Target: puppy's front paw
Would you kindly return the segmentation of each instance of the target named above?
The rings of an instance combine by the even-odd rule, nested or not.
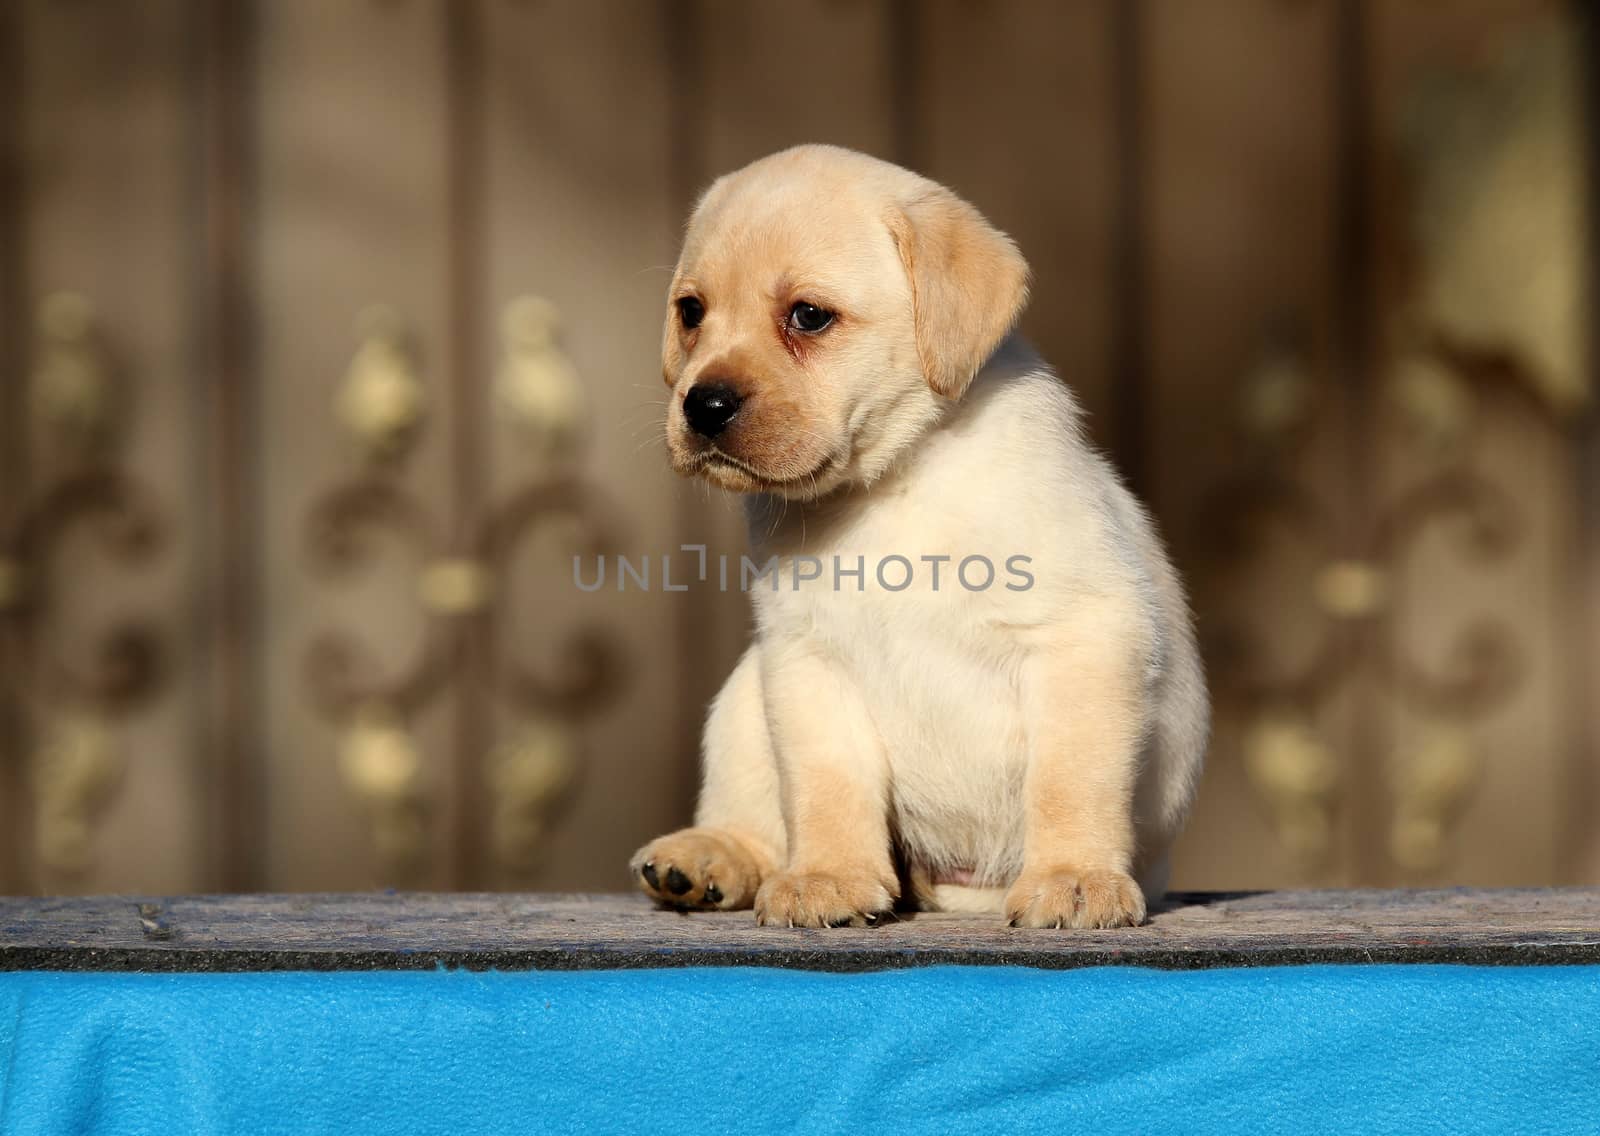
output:
[[[820,873],[786,873],[769,878],[755,897],[755,911],[758,924],[786,927],[875,926],[891,913],[895,897],[891,890],[871,875],[849,876]]]
[[[1146,902],[1139,885],[1127,873],[1109,869],[1078,870],[1064,868],[1050,871],[1024,871],[1007,894],[1004,910],[1011,926],[1034,928],[1110,928],[1140,925],[1146,918]]]
[[[629,865],[641,890],[660,903],[683,909],[730,910],[750,907],[761,881],[760,868],[753,856],[729,834],[710,828],[688,828],[659,838],[637,851]]]

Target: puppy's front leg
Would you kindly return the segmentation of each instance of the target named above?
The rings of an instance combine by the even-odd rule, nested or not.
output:
[[[820,653],[805,647],[763,648],[763,681],[781,785],[788,851],[787,867],[763,883],[754,902],[758,922],[768,925],[810,927],[872,924],[891,909],[899,890],[891,853],[887,814],[887,767],[882,743],[857,691],[836,664]]]
[[[1104,618],[1080,622],[1071,643],[1056,645],[1031,658],[1024,678],[1031,730],[1031,750],[1025,788],[1026,820],[1023,870],[1007,894],[1004,911],[1013,926],[1103,928],[1140,924],[1146,916],[1145,896],[1131,874],[1135,851],[1134,792],[1145,728],[1143,637],[1128,633],[1119,618]]]

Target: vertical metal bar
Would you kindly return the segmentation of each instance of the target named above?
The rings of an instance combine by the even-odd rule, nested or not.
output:
[[[28,336],[25,251],[25,113],[21,7],[0,4],[0,557],[5,556],[20,519],[27,488],[22,424]],[[22,641],[16,615],[0,610],[0,890],[17,893],[26,887],[25,852],[29,838],[28,811],[24,806],[28,786],[24,770],[22,706],[19,695]]]
[[[919,116],[921,94],[923,40],[922,36],[921,5],[917,0],[892,0],[889,17],[890,24],[888,73],[890,82],[891,132],[894,162],[911,169],[921,169],[924,161]]]
[[[1372,289],[1370,178],[1371,108],[1369,101],[1368,17],[1364,0],[1341,0],[1337,10],[1333,102],[1334,125],[1333,268],[1331,370],[1339,389],[1345,494],[1342,548],[1364,551],[1369,519],[1376,504],[1372,421],[1375,410],[1372,371],[1376,359],[1370,306]],[[1347,861],[1354,876],[1348,883],[1375,884],[1387,874],[1383,819],[1386,805],[1378,761],[1382,731],[1373,708],[1358,704],[1348,724],[1346,804],[1351,842]],[[1359,650],[1358,642],[1351,638],[1344,649]],[[1376,643],[1374,650],[1388,650],[1387,644]]]
[[[457,556],[478,556],[485,502],[484,440],[481,415],[484,401],[484,357],[480,348],[484,243],[482,208],[485,167],[483,75],[483,11],[480,0],[454,0],[445,6],[446,71],[448,108],[449,320],[449,399],[451,403],[454,547]],[[485,796],[482,780],[485,747],[491,736],[492,644],[489,616],[481,612],[461,619],[454,647],[456,653],[455,792],[454,824],[456,879],[458,887],[483,886],[485,858],[481,837]]]
[[[1118,465],[1131,488],[1144,498],[1150,487],[1146,440],[1147,337],[1149,332],[1145,291],[1145,172],[1144,131],[1143,0],[1115,0],[1111,6],[1111,45],[1113,57],[1114,171],[1116,191],[1114,209],[1111,358],[1112,440]]]
[[[662,42],[669,68],[669,192],[675,216],[686,219],[708,174],[702,129],[705,94],[704,9],[699,0],[684,0],[658,7],[663,19]],[[705,689],[706,629],[716,625],[718,610],[715,594],[702,584],[676,596],[675,649],[684,654],[683,664],[676,668],[677,732],[681,756],[673,795],[681,800],[684,819],[692,812],[698,789],[701,730],[707,702]],[[703,516],[692,493],[680,492],[678,499],[678,531],[687,543],[703,537]]]
[[[1364,530],[1359,517],[1372,498],[1371,456],[1368,444],[1373,385],[1370,374],[1373,346],[1370,333],[1369,294],[1371,284],[1369,174],[1369,73],[1363,0],[1341,0],[1338,11],[1334,104],[1335,128],[1334,246],[1332,256],[1335,279],[1333,288],[1335,375],[1343,393],[1345,468],[1358,516],[1350,522]]]
[[[1600,687],[1600,413],[1590,409],[1576,448],[1578,533],[1571,567],[1576,618],[1567,693],[1571,716],[1569,820],[1561,854],[1564,882],[1594,884],[1593,867],[1597,853],[1596,819],[1600,814],[1600,709],[1593,696]],[[1595,255],[1596,239],[1591,235],[1588,268],[1594,317],[1600,318],[1600,305],[1593,299],[1595,277],[1600,277],[1600,255]],[[1592,124],[1589,130],[1591,169],[1596,169],[1600,153]],[[1590,218],[1600,216],[1600,194],[1591,193]],[[1600,69],[1600,55],[1589,55],[1591,74]],[[1600,105],[1591,104],[1589,114],[1600,112]]]
[[[206,577],[195,598],[196,637],[211,665],[201,670],[196,756],[210,803],[208,841],[213,858],[213,887],[236,892],[265,887],[265,836],[259,695],[258,561],[261,506],[255,476],[260,469],[251,311],[253,187],[253,4],[227,0],[198,0],[199,207],[204,224],[192,288],[199,329],[194,384],[197,405],[195,447],[202,497],[196,533]]]
[[[699,0],[685,0],[680,4],[663,5],[663,44],[669,64],[670,83],[669,132],[669,180],[673,206],[679,216],[686,217],[706,174],[707,158],[702,145],[701,114],[705,106],[704,73],[706,62],[703,49],[704,14]]]
[[[1569,709],[1569,812],[1558,854],[1563,882],[1595,882],[1586,871],[1596,853],[1595,819],[1600,810],[1600,712],[1593,695],[1600,687],[1600,410],[1591,407],[1580,425],[1574,452],[1576,487],[1575,537],[1571,546],[1569,601],[1576,618],[1567,624],[1571,639],[1565,695]],[[1600,328],[1600,8],[1591,3],[1572,4],[1581,37],[1582,113],[1587,225],[1584,285],[1590,314],[1586,362],[1594,389],[1600,392],[1600,337],[1593,329]]]

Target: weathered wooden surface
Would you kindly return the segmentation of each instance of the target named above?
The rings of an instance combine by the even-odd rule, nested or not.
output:
[[[941,964],[1013,965],[1052,968],[1127,964],[1178,969],[1318,963],[1458,963],[1490,965],[1600,963],[1600,890],[1445,891],[1336,891],[1171,896],[1146,926],[1114,932],[1009,930],[998,918],[917,914],[875,929],[798,930],[757,927],[750,913],[682,914],[653,908],[640,897],[620,895],[386,894],[0,900],[0,969],[196,971],[428,969],[441,966],[481,969],[591,969],[742,965],[849,971]]]

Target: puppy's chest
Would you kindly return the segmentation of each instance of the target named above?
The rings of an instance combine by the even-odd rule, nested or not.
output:
[[[805,552],[780,552],[776,589],[756,593],[764,623],[780,634],[817,638],[843,657],[869,656],[877,663],[890,663],[912,645],[919,651],[930,647],[939,652],[982,639],[1002,604],[1005,565],[973,549],[980,542],[986,550],[994,541],[977,541],[947,528],[917,524],[914,508],[909,502],[901,507],[875,509],[874,523],[855,526],[828,541],[813,540]]]
[[[823,589],[780,597],[788,617],[780,634],[806,634],[818,641],[843,670],[874,724],[889,770],[888,792],[891,822],[900,846],[920,863],[969,871],[982,880],[1000,879],[1013,869],[1020,838],[1020,794],[1027,763],[1027,732],[1019,687],[1023,651],[1014,635],[995,622],[992,598],[941,582],[934,592],[930,575],[925,589],[896,592],[870,586],[859,592]]]
[[[959,540],[953,532],[914,526],[887,525],[856,531],[855,538],[816,552],[798,575],[821,574],[796,586],[793,561],[785,561],[779,591],[759,594],[764,634],[809,639],[837,661],[863,699],[888,749],[890,763],[911,783],[1014,759],[1021,732],[1018,677],[1025,649],[1014,618],[1028,603],[1027,595],[1007,589],[1018,582],[1007,571],[1003,547],[992,541]]]

